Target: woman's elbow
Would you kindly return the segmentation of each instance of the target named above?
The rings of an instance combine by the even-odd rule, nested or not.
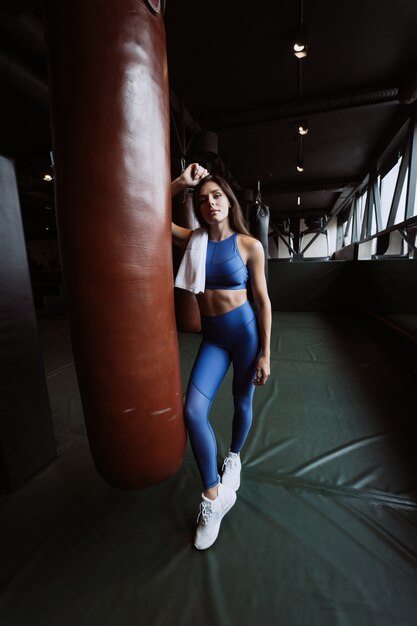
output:
[[[266,296],[260,298],[255,301],[255,306],[258,313],[266,312],[270,312],[271,310],[271,303],[269,298],[267,294]]]
[[[271,304],[268,296],[267,295],[262,297],[258,297],[254,296],[254,302],[253,300],[254,307],[256,311],[258,314],[264,311],[270,310],[271,308]]]

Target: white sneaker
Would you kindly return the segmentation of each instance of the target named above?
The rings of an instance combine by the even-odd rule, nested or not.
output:
[[[199,513],[197,520],[198,524],[195,537],[194,546],[200,550],[204,550],[210,547],[215,541],[218,535],[222,518],[232,507],[235,503],[236,499],[236,493],[232,490],[219,483],[218,488],[218,494],[215,500],[211,500],[207,498],[202,494],[202,500]]]
[[[222,472],[223,470],[221,481],[223,485],[232,489],[235,491],[239,490],[240,484],[241,462],[239,453],[229,452],[223,463]]]

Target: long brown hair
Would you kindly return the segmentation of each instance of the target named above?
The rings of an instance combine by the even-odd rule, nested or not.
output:
[[[232,189],[225,179],[218,175],[208,175],[195,187],[193,199],[194,210],[195,214],[201,225],[208,230],[209,226],[202,217],[199,204],[199,195],[201,187],[206,183],[212,181],[218,184],[227,197],[230,203],[229,215],[228,216],[230,226],[234,232],[251,236],[246,227],[241,207]]]

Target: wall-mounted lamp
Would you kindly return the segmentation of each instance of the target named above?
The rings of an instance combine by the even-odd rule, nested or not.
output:
[[[300,159],[298,159],[297,164],[297,171],[301,173],[302,172],[304,172],[304,164],[302,160]]]
[[[301,199],[299,195],[297,198],[297,204],[299,207],[301,203]]]
[[[302,123],[300,123],[298,127],[298,131],[300,135],[307,135],[307,134],[309,130],[306,123],[304,122]]]
[[[46,173],[45,175],[44,173],[43,179],[44,181],[51,182],[53,179],[52,175]]]

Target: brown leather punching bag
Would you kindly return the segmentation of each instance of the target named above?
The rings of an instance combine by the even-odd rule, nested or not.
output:
[[[199,332],[201,329],[201,318],[196,297],[194,293],[176,287],[174,291],[176,321],[178,330],[184,332]],[[180,226],[194,230],[201,226],[194,213],[193,204],[193,189],[187,190],[174,198],[173,207],[173,222]],[[174,273],[176,273],[182,259],[183,251],[174,245]]]
[[[186,440],[182,409],[182,394],[173,298],[169,180],[169,109],[164,25],[158,1],[132,0],[51,0],[46,3],[45,19],[48,44],[58,223],[66,293],[68,298],[73,351],[91,451],[98,471],[107,482],[120,488],[131,489],[149,486],[171,476],[181,465]]]

